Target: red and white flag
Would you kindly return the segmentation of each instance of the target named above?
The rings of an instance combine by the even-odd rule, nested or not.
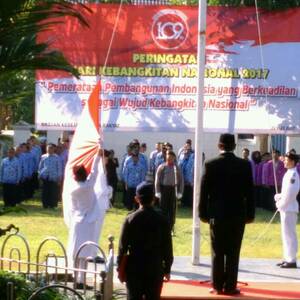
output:
[[[69,226],[72,218],[72,201],[71,194],[75,187],[73,175],[73,167],[79,165],[83,165],[86,169],[89,174],[94,161],[94,160],[99,150],[99,145],[101,145],[102,137],[102,132],[99,128],[100,114],[99,101],[101,86],[100,80],[92,92],[83,110],[78,122],[70,147],[68,160],[66,165],[63,192],[63,203],[64,219],[67,226]],[[102,159],[100,159],[97,175],[96,183],[93,189],[96,201],[96,210],[106,210],[109,205],[109,200],[111,192],[111,188],[107,184],[106,176],[104,170]]]
[[[102,134],[100,135],[99,123],[100,119],[99,104],[100,103],[99,99],[101,88],[101,82],[99,81],[92,92],[90,96],[83,109],[82,113],[80,117],[72,140],[69,152],[68,160],[66,168],[72,168],[76,165],[84,165],[89,174],[95,156],[98,152],[100,139],[102,139]]]

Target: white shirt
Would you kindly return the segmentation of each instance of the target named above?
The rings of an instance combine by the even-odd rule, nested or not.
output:
[[[276,206],[280,212],[297,212],[298,214],[299,209],[299,205],[297,200],[296,198],[300,188],[300,182],[298,173],[295,166],[295,168],[288,169],[283,178],[282,185],[282,190],[280,194],[276,194],[275,196]]]
[[[70,221],[80,222],[85,221],[89,223],[96,221],[102,214],[101,213],[109,208],[109,200],[112,194],[112,188],[107,185],[106,177],[104,173],[103,166],[100,156],[97,156],[94,161],[91,172],[86,181],[82,182],[77,182],[70,174],[67,176],[68,182],[64,187],[64,215],[67,226],[70,226]]]

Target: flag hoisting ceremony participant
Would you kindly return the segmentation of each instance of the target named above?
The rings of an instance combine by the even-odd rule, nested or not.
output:
[[[199,206],[199,215],[201,220],[210,225],[210,232],[212,251],[212,282],[213,288],[211,292],[217,294],[235,295],[241,293],[237,287],[237,281],[240,250],[245,227],[245,224],[253,222],[255,214],[255,204],[253,194],[253,183],[251,166],[249,162],[235,156],[233,152],[236,146],[235,142],[234,135],[226,133],[220,136],[218,147],[221,152],[219,156],[206,162],[204,172],[201,181],[201,190]]]
[[[184,184],[183,177],[181,171],[176,162],[176,156],[174,152],[169,150],[166,154],[166,162],[161,164],[158,168],[156,173],[155,180],[155,196],[160,199],[159,201],[159,205],[164,215],[168,218],[171,228],[171,229],[174,234],[174,226],[176,219],[177,199],[181,199],[183,194]]]
[[[108,186],[102,156],[103,150],[101,149],[99,129],[99,103],[100,81],[96,86],[84,108],[74,134],[69,153],[69,158],[66,166],[63,195],[64,220],[69,229],[68,248],[68,254],[69,264],[81,269],[85,268],[85,259],[88,257],[94,257],[98,254],[96,247],[87,246],[83,248],[78,255],[79,259],[76,263],[74,259],[80,246],[87,241],[91,241],[98,244],[105,213],[109,206],[109,200],[112,195],[112,188]],[[79,272],[79,277],[77,281],[79,285],[83,285],[84,272]]]
[[[121,231],[117,261],[120,282],[126,282],[128,300],[159,300],[162,288],[163,279],[169,280],[173,261],[172,241],[170,229],[167,218],[155,209],[152,204],[154,199],[153,184],[148,182],[142,182],[136,189],[136,200],[140,207],[134,212],[129,214],[126,218]],[[127,264],[123,264],[126,256]]]
[[[0,181],[2,184],[3,201],[5,207],[10,206],[15,206],[20,200],[20,190],[19,185],[21,178],[22,172],[21,165],[21,161],[16,157],[15,153],[15,149],[11,146],[8,150],[7,158],[6,156],[2,161],[0,167]]]
[[[299,205],[297,200],[297,196],[299,192],[300,187],[299,176],[297,171],[296,166],[298,159],[297,155],[289,151],[285,156],[284,165],[287,170],[283,178],[282,184],[282,188],[281,193],[275,194],[274,198],[276,206],[280,213],[281,227],[281,231],[283,247],[283,262],[276,264],[282,268],[297,268],[296,258],[297,258],[298,245],[296,229],[297,221],[298,217]]]

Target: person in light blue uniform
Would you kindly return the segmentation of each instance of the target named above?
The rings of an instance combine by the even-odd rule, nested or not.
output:
[[[58,202],[60,194],[60,190],[59,186],[63,175],[62,172],[62,165],[61,160],[55,152],[55,145],[50,143],[47,147],[47,153],[42,156],[40,162],[38,171],[39,177],[43,181],[42,194],[42,203],[44,208],[53,208],[57,207]]]
[[[34,171],[32,175],[31,185],[32,191],[32,193],[39,188],[38,172],[38,168],[42,153],[42,150],[38,140],[35,136],[31,136],[28,140],[28,142],[31,146],[31,152],[33,155],[35,164],[34,167]]]
[[[60,154],[63,161],[63,168],[65,169],[66,164],[68,160],[69,152],[70,143],[69,139],[64,139],[62,145],[63,148],[61,154]]]
[[[192,152],[191,147],[189,144],[185,144],[185,148],[181,154],[179,158],[179,160],[178,164],[182,172],[184,181],[184,189],[183,196],[181,200],[182,207],[183,206],[188,207],[192,207],[193,199],[193,189],[194,167],[194,152]]]
[[[15,149],[11,147],[8,151],[8,156],[2,160],[0,168],[0,181],[3,186],[3,199],[5,207],[14,206],[20,202],[19,184],[21,179],[21,164],[19,159],[15,155]]]
[[[139,160],[144,167],[146,173],[148,170],[148,163],[147,158],[144,154],[140,152],[140,143],[136,140],[132,140],[134,141],[129,144],[129,151],[130,155],[125,159],[123,167],[123,171],[125,169],[126,165],[132,158],[131,154],[136,155],[139,157]]]
[[[155,171],[155,161],[157,156],[161,151],[162,145],[163,144],[158,142],[155,146],[155,150],[150,153],[149,167],[152,174],[153,173],[154,175]]]
[[[145,166],[143,164],[140,160],[140,156],[133,154],[127,164],[124,165],[123,179],[124,179],[126,195],[125,205],[128,210],[132,210],[134,206],[134,199],[136,192],[136,188],[139,184],[145,180],[146,174]]]
[[[166,155],[167,149],[165,145],[162,146],[162,151],[157,154],[155,158],[154,167],[154,174],[156,174],[157,168],[166,161]]]
[[[22,192],[22,200],[31,199],[33,195],[34,191],[33,182],[33,175],[35,168],[35,164],[36,164],[34,156],[32,152],[31,151],[31,145],[28,143],[22,143],[20,146],[20,152],[18,155],[21,162],[22,170],[21,188]]]

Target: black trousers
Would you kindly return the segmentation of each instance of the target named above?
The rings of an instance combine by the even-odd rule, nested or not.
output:
[[[27,200],[32,198],[34,193],[34,181],[33,177],[30,177],[25,179],[22,184],[23,192],[23,200]]]
[[[60,194],[60,190],[58,182],[46,180],[42,180],[43,184],[42,191],[42,203],[44,208],[52,208],[57,207],[58,202]]]
[[[134,187],[135,188],[128,187],[126,191],[125,206],[128,210],[133,210],[131,209],[136,208],[136,204],[134,199],[136,194],[136,188]]]
[[[184,189],[182,198],[181,202],[182,206],[187,207],[193,207],[193,186],[191,185],[186,184],[185,186],[184,184]]]
[[[176,198],[175,187],[171,186],[161,186],[161,196],[160,203],[159,203],[163,214],[168,218],[171,229],[172,231],[174,226],[176,217]]]
[[[18,204],[20,201],[20,190],[18,185],[17,184],[3,183],[3,196],[4,206],[8,207],[11,206],[15,206],[17,202]]]
[[[153,277],[146,274],[135,274],[134,276],[130,275],[127,279],[126,285],[127,289],[127,300],[159,300],[162,288],[163,281],[163,277]]]
[[[212,281],[213,287],[217,290],[223,290],[221,289],[231,290],[235,289],[237,284],[238,270],[240,252],[241,246],[245,225],[244,221],[235,218],[228,220],[220,220],[210,219],[210,229],[212,252]]]

